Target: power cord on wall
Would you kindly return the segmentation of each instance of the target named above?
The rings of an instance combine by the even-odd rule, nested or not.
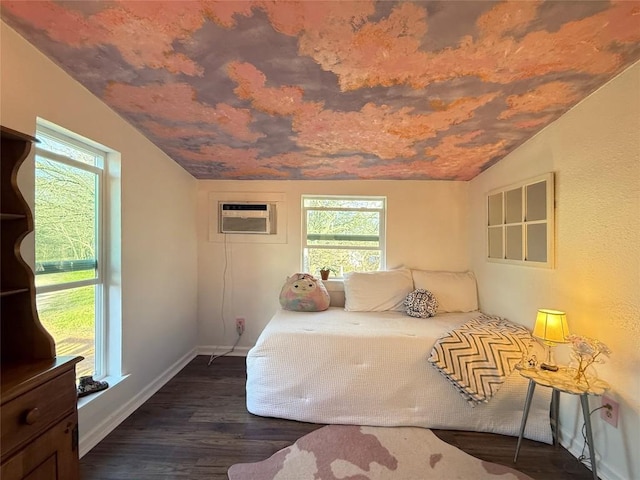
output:
[[[217,355],[213,354],[211,355],[209,360],[208,363],[208,367],[214,361],[219,358],[227,355],[233,352],[235,348],[239,342],[242,335],[241,333],[238,333],[238,336],[235,342],[231,348],[231,349],[226,352]]]
[[[227,234],[223,234],[224,240],[224,257],[223,274],[222,297],[220,315],[223,325],[223,338],[226,338],[226,323],[224,315],[224,311],[226,294],[226,277],[228,265],[228,253]],[[216,355],[214,351],[211,355],[207,365],[209,366],[217,359],[233,352],[238,344],[243,333],[240,329],[237,329],[237,339],[229,351]]]
[[[583,438],[583,444],[580,456],[577,458],[580,462],[592,470],[592,466],[591,464],[590,457],[585,456],[585,450],[588,445],[588,440],[586,434],[586,424],[584,421],[583,423],[581,431]],[[601,409],[607,409],[612,410],[612,406],[608,404],[596,408],[590,411],[589,418],[595,412]]]

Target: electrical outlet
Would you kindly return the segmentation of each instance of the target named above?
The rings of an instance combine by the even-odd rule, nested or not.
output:
[[[238,335],[240,336],[244,333],[245,327],[245,318],[243,317],[237,317],[236,320],[236,330]]]
[[[617,428],[618,423],[619,411],[619,404],[607,396],[602,396],[602,406],[605,407],[601,409],[601,418],[606,422]]]

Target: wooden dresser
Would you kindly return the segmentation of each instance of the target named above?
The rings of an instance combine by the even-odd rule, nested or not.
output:
[[[15,366],[2,371],[2,404],[0,408],[2,462],[0,469],[0,477],[4,480],[27,479],[52,479],[68,480],[79,479],[78,452],[78,425],[76,404],[75,365],[81,359],[72,357],[58,357],[54,359]]]
[[[20,245],[24,237],[33,230],[33,216],[17,185],[17,171],[29,152],[35,138],[1,126],[0,164],[1,168],[0,201],[1,238],[0,279],[0,323],[1,329],[0,368],[0,477],[4,480],[79,480],[77,402],[75,376],[75,366],[83,357],[56,357],[53,339],[40,323],[36,308],[34,274],[20,255]]]

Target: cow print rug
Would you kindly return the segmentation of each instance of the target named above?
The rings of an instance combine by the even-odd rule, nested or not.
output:
[[[292,445],[277,452],[268,459],[254,463],[234,464],[228,471],[229,480],[387,480],[451,480],[455,479],[492,480],[533,480],[529,476],[508,467],[478,459],[440,440],[428,429],[413,427],[366,427],[343,425],[332,425],[323,427],[300,438]]]

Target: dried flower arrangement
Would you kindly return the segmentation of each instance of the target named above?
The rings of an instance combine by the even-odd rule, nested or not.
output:
[[[588,379],[585,373],[586,369],[594,363],[604,363],[602,355],[609,357],[612,352],[607,345],[595,339],[578,335],[570,335],[567,339],[572,343],[572,356],[577,363],[575,380],[578,382],[584,381],[588,383]]]

